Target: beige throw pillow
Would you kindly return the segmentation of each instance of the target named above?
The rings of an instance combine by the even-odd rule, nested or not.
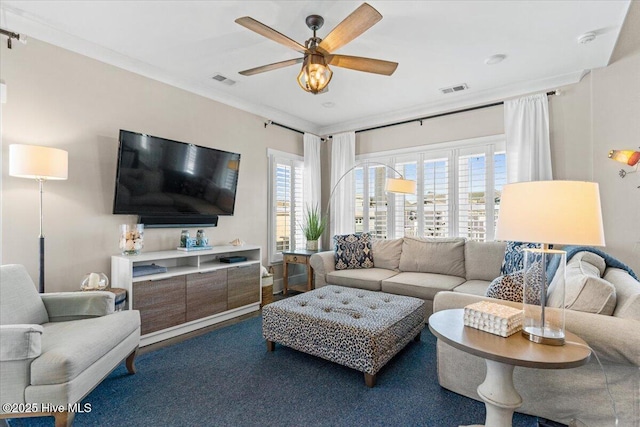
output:
[[[381,268],[395,271],[399,271],[399,266],[402,249],[403,239],[401,238],[388,240],[382,239],[376,239],[372,241],[372,251],[374,266],[376,268]]]
[[[465,239],[461,238],[424,238],[404,237],[403,242],[399,266],[400,271],[407,272],[418,272],[443,274],[461,277],[465,278],[465,259],[464,255]]]

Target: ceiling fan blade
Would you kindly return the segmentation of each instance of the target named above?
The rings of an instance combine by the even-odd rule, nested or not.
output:
[[[333,52],[351,41],[363,33],[375,24],[382,19],[382,15],[375,9],[367,3],[364,3],[354,11],[332,30],[322,41],[319,46],[327,52]]]
[[[242,17],[235,20],[236,23],[263,36],[302,53],[306,50],[304,46],[277,31],[250,17],[246,16],[247,17]]]
[[[334,66],[383,75],[392,75],[395,71],[399,63],[376,59],[361,57],[342,55],[328,55],[326,58],[328,63]]]
[[[249,76],[269,71],[300,63],[303,62],[304,58],[296,58],[298,59],[293,59],[274,63],[254,68],[238,72],[242,75]]]

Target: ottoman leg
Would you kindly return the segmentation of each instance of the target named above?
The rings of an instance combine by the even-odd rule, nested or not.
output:
[[[365,383],[367,386],[367,387],[371,388],[375,386],[376,384],[376,377],[375,373],[374,375],[366,373],[364,373]]]
[[[417,342],[419,342],[421,338],[421,332],[422,331],[418,332],[416,336],[414,337],[414,341]]]
[[[267,340],[266,339],[267,351],[272,352],[274,351],[275,347],[275,342]]]

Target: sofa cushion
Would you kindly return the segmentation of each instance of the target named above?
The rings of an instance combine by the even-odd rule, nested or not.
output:
[[[327,283],[349,287],[377,291],[381,291],[381,281],[397,274],[397,272],[385,269],[375,268],[370,268],[366,269],[359,269],[337,270],[326,274],[325,279]]]
[[[436,293],[445,290],[452,290],[466,280],[462,277],[431,273],[402,272],[381,282],[381,290],[384,292],[421,298],[427,300],[433,300]]]
[[[501,266],[504,259],[506,243],[501,241],[487,242],[479,242],[468,240],[465,244],[465,268],[467,280],[476,280],[491,281],[501,275]]]
[[[371,245],[371,238],[369,233],[359,233],[361,234],[334,235],[335,259],[335,270],[371,268],[374,267]]]
[[[45,323],[42,336],[41,355],[31,363],[31,385],[61,384],[72,380],[106,354],[137,329],[140,325],[138,312],[133,310],[128,310],[105,316],[74,321]]]
[[[372,252],[374,263],[374,267],[392,270],[399,271],[399,266],[402,249],[403,241],[402,237],[397,239],[392,239],[388,240],[382,239],[374,239],[372,242]]]
[[[491,282],[484,280],[467,280],[467,281],[458,286],[453,289],[454,292],[458,292],[473,295],[484,296]]]
[[[509,274],[524,269],[524,249],[534,249],[541,248],[541,245],[537,243],[529,243],[509,241],[506,245],[504,253],[504,257],[500,271],[501,275]]]
[[[617,317],[636,320],[640,321],[640,283],[634,279],[624,270],[616,268],[606,268],[603,279],[614,285],[616,290],[617,302],[613,315]]]
[[[4,325],[11,324],[42,324],[49,321],[48,313],[42,300],[36,289],[34,284],[25,267],[21,265],[15,264],[2,266],[0,270],[0,324]]]
[[[465,240],[462,238],[426,238],[404,237],[401,256],[399,266],[400,271],[405,272],[412,272],[433,273],[460,277],[465,278],[465,263],[464,252]]]
[[[574,255],[567,264],[565,278],[565,307],[573,310],[606,315],[611,315],[614,311],[616,303],[616,294],[615,287],[610,283],[600,277],[600,273],[604,270],[605,263],[603,258],[596,254],[589,252],[584,252]]]

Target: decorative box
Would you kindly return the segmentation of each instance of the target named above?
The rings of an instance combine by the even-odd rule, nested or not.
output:
[[[507,337],[522,329],[523,315],[523,310],[503,305],[485,301],[481,301],[464,307],[464,325],[468,326],[503,337]]]

